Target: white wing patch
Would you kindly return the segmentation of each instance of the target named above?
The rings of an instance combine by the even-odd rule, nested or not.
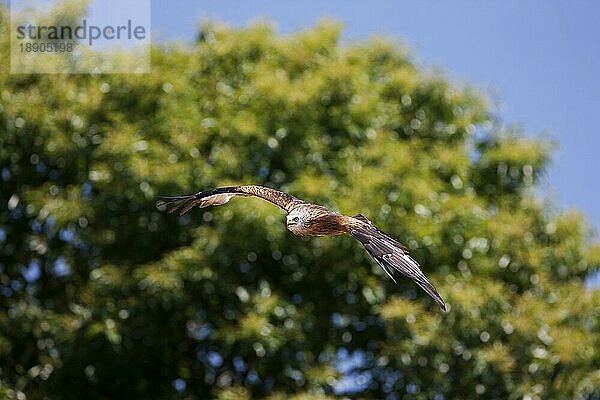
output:
[[[169,212],[179,210],[181,216],[197,205],[201,208],[211,206],[215,206],[222,205],[228,202],[230,199],[239,194],[231,194],[228,193],[224,194],[218,194],[210,196],[200,199],[196,199],[192,196],[184,197],[180,199],[176,199],[173,203],[174,205]],[[240,195],[244,196],[243,194]]]
[[[216,194],[218,195],[214,195],[206,197],[202,199],[199,205],[200,208],[202,208],[210,206],[216,206],[226,204],[231,198],[235,196],[235,194]]]

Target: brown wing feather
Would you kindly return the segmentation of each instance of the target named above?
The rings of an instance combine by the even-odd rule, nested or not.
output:
[[[446,305],[434,286],[429,281],[420,269],[418,262],[409,255],[407,248],[372,225],[370,221],[360,214],[356,218],[356,222],[349,225],[348,232],[362,244],[368,252],[388,275],[395,281],[392,275],[392,271],[398,271],[413,281],[435,300],[442,310],[446,312]]]
[[[295,206],[304,202],[289,194],[273,189],[261,186],[251,185],[241,186],[217,188],[199,192],[195,194],[180,196],[158,196],[159,200],[159,205],[166,205],[168,212],[173,212],[178,211],[181,216],[197,205],[201,208],[226,204],[233,196],[242,196],[246,197],[251,196],[259,197],[276,205],[288,212]]]
[[[262,186],[254,185],[248,185],[246,186],[240,186],[236,187],[240,192],[261,198],[270,202],[280,207],[288,212],[294,207],[305,202],[285,192]]]

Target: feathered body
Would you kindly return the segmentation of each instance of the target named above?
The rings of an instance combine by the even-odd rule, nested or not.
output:
[[[428,280],[419,268],[419,264],[410,256],[406,247],[378,229],[362,213],[352,217],[337,213],[325,207],[305,202],[287,193],[261,186],[253,185],[226,187],[202,191],[192,195],[178,196],[160,196],[162,203],[167,205],[169,212],[178,211],[182,215],[198,204],[200,208],[225,204],[232,198],[236,196],[255,196],[266,200],[282,208],[288,213],[286,217],[286,227],[294,234],[300,236],[329,236],[347,234],[358,240],[379,265],[394,282],[393,272],[397,271],[411,279],[433,298],[442,310],[446,310],[445,303],[435,288]]]
[[[286,218],[287,222],[287,228],[296,235],[301,236],[322,236],[337,235],[347,233],[346,224],[347,224],[346,217],[330,210],[322,206],[307,203],[303,203],[292,208]]]

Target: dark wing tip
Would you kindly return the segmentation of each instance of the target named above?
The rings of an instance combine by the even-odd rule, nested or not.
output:
[[[440,297],[439,302],[436,298],[436,301],[440,308],[443,312],[448,312],[445,302]]]
[[[407,276],[412,280],[432,298],[439,306],[442,311],[447,312],[447,308],[445,303],[443,299],[433,284],[427,280],[424,274],[421,273],[420,276]]]
[[[192,208],[196,204],[196,200],[195,195],[173,196],[168,196],[160,195],[156,197],[158,198],[157,206],[166,206],[167,213],[172,213],[179,210],[179,215],[183,215]]]

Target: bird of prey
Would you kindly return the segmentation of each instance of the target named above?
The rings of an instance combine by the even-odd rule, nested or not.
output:
[[[429,281],[420,269],[418,262],[411,257],[406,247],[377,228],[364,215],[359,214],[352,217],[340,214],[322,206],[305,202],[287,193],[266,187],[255,185],[247,185],[216,188],[199,192],[195,194],[179,196],[159,196],[160,205],[166,205],[169,212],[179,211],[181,216],[197,205],[201,208],[226,204],[232,198],[236,196],[254,196],[268,201],[278,206],[287,212],[286,222],[287,228],[294,234],[300,236],[325,236],[347,234],[358,240],[377,263],[394,282],[393,272],[398,271],[413,281],[435,300],[442,310],[446,312],[446,305],[434,286]]]

